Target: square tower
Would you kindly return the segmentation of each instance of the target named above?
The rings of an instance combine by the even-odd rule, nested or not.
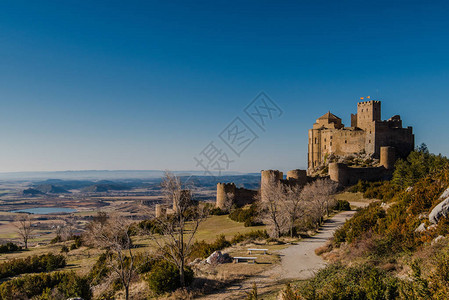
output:
[[[372,129],[373,123],[375,121],[381,121],[381,101],[367,101],[365,102],[359,102],[357,106],[357,127],[358,127],[366,131]]]

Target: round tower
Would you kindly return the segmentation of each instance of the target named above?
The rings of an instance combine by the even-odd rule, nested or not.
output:
[[[166,215],[166,209],[163,205],[159,204],[156,204],[155,209],[155,214],[156,218],[158,218],[162,217]]]
[[[306,184],[307,182],[307,174],[306,170],[294,169],[296,170],[291,170],[287,172],[287,180],[292,180],[296,181],[300,184]]]
[[[270,193],[265,192],[265,188],[270,185],[270,181],[275,180],[273,181],[278,182],[283,179],[283,173],[277,170],[262,170],[261,173],[261,183],[260,188],[261,200],[264,201],[264,197]]]
[[[234,183],[217,183],[217,190],[216,203],[215,207],[219,208],[223,210],[227,209],[227,202],[233,199],[229,199],[229,196],[235,197],[235,193],[236,187]]]
[[[347,165],[342,163],[329,163],[328,167],[330,179],[343,185],[347,185],[348,184],[350,179],[347,170]]]
[[[396,152],[394,147],[388,146],[383,146],[385,147],[380,147],[380,165],[385,167],[388,170],[390,170],[394,168],[394,165],[396,161]]]
[[[265,184],[269,182],[269,180],[273,178],[278,181],[283,179],[283,172],[281,172],[277,170],[262,170],[261,173],[261,187]]]

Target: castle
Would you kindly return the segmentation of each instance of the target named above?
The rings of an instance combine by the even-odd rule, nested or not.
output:
[[[337,156],[343,156],[358,153],[365,153],[379,159],[381,147],[386,146],[394,147],[397,157],[406,157],[414,148],[414,136],[412,132],[412,127],[403,128],[401,119],[399,115],[394,116],[388,120],[381,120],[381,101],[367,101],[357,103],[357,114],[351,114],[351,127],[344,127],[340,118],[329,112],[320,117],[309,131],[308,136],[308,170],[310,174],[314,168],[323,165],[327,156],[332,153]]]
[[[414,148],[414,136],[411,127],[403,128],[400,116],[396,115],[387,120],[381,120],[381,101],[366,101],[357,103],[357,114],[351,114],[351,127],[345,127],[340,118],[329,112],[317,119],[308,133],[308,170],[289,170],[285,180],[283,173],[277,170],[262,170],[261,175],[261,188],[262,190],[266,181],[273,178],[283,184],[290,185],[304,185],[316,179],[313,175],[316,168],[327,166],[329,178],[343,186],[355,184],[360,180],[373,181],[391,178],[396,160],[400,157],[405,158]],[[243,188],[237,188],[234,183],[217,183],[217,191],[216,206],[224,210],[229,202],[239,207],[254,202],[258,191],[250,190]],[[363,153],[367,157],[379,159],[379,163],[375,166],[365,167],[352,167],[344,163],[326,161],[329,156],[340,157]]]

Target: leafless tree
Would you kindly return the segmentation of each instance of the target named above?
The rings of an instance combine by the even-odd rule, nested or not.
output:
[[[306,185],[302,191],[301,195],[303,199],[309,203],[309,207],[312,218],[314,218],[317,225],[320,225],[324,216],[329,214],[331,208],[335,200],[333,196],[336,193],[338,185],[334,182],[329,179],[318,179],[313,182]]]
[[[167,171],[161,185],[164,197],[165,204],[169,205],[173,204],[173,214],[168,214],[164,217],[155,219],[159,227],[162,231],[162,235],[150,234],[150,236],[154,241],[165,258],[175,264],[179,270],[180,280],[181,286],[185,287],[185,270],[186,260],[191,252],[193,242],[200,223],[206,218],[207,214],[203,206],[194,204],[192,200],[192,194],[193,188],[186,183],[183,185],[179,177]]]
[[[304,204],[306,203],[304,199],[301,195],[302,191],[302,186],[296,185],[292,185],[294,186],[289,186],[285,187],[285,212],[288,216],[289,224],[289,229],[291,237],[293,237],[294,228],[297,220],[304,217],[307,213],[307,206]]]
[[[132,249],[133,247],[130,234],[131,221],[121,216],[115,215],[105,218],[104,214],[87,225],[87,239],[90,244],[99,248],[103,248],[108,251],[107,256],[108,265],[118,276],[125,289],[125,298],[129,300],[129,287],[135,273],[134,256]]]
[[[286,214],[286,196],[285,189],[284,185],[279,182],[272,173],[268,179],[262,182],[261,191],[259,195],[260,205],[261,209],[262,217],[272,228],[272,237],[279,238],[284,231],[288,228],[288,214]]]
[[[76,225],[76,221],[74,220],[73,216],[68,216],[70,217],[65,218],[65,225],[61,228],[60,235],[62,240],[65,241],[72,239],[74,235]]]
[[[22,239],[26,250],[28,247],[28,240],[31,239],[33,231],[34,231],[33,224],[29,216],[30,215],[22,215],[18,217],[17,222],[15,225],[17,229],[17,231],[19,235]]]

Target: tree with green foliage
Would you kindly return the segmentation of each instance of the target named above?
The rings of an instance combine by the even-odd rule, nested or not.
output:
[[[405,188],[414,184],[420,179],[428,175],[429,174],[437,172],[442,169],[449,166],[449,160],[441,154],[437,155],[429,153],[427,146],[423,143],[412,152],[409,155],[406,160],[400,159],[395,163],[395,169],[392,180],[393,184],[401,188]]]

